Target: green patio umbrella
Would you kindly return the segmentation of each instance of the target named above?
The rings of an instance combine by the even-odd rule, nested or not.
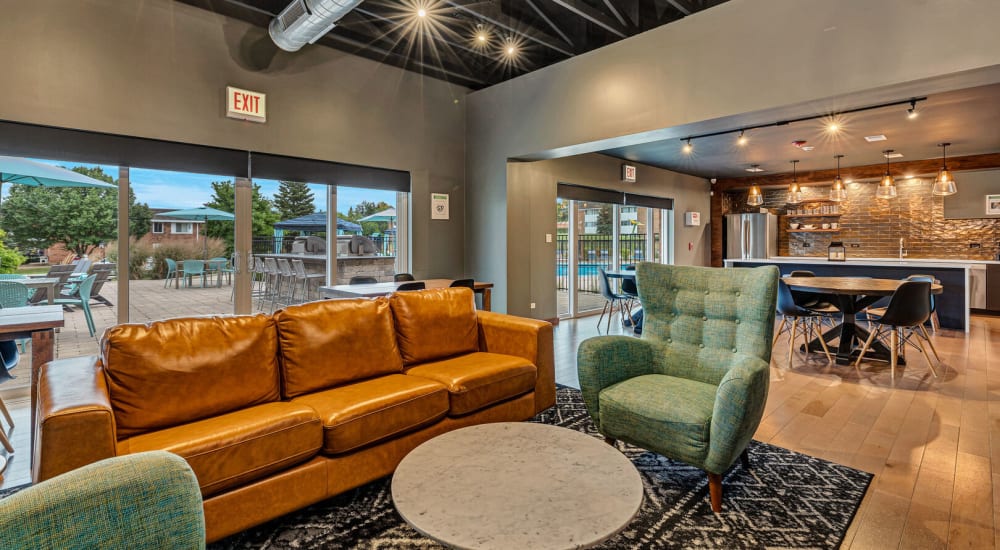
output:
[[[12,183],[40,187],[88,187],[112,189],[117,190],[117,186],[59,167],[17,157],[0,156],[0,195],[2,195],[2,186],[6,183]]]
[[[160,216],[179,219],[209,221],[235,221],[235,216],[231,213],[222,211],[208,207],[193,208],[166,212],[159,214]],[[203,259],[207,259],[207,235],[203,235],[203,240],[204,244],[203,251]]]
[[[396,218],[396,208],[389,208],[362,218],[358,221],[379,222],[388,222],[391,224],[395,222]]]

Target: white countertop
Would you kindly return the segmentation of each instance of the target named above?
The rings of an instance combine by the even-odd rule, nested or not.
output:
[[[973,267],[979,265],[1000,264],[1000,262],[987,260],[962,260],[942,259],[906,258],[902,260],[891,258],[848,258],[846,262],[836,261],[831,262],[825,257],[791,257],[782,256],[763,259],[725,260],[725,262],[764,262],[798,264],[825,264],[823,263],[874,266],[903,266],[952,268]]]

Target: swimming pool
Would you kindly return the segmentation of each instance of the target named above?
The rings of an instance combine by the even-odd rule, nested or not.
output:
[[[599,273],[598,269],[602,267],[607,270],[616,268],[607,264],[586,264],[582,263],[578,265],[577,274],[578,277],[596,277]],[[557,277],[565,277],[568,273],[568,266],[564,264],[557,264]],[[624,269],[627,264],[622,264],[617,269]]]

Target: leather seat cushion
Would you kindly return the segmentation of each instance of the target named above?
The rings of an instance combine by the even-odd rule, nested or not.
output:
[[[654,374],[635,377],[606,388],[599,393],[599,414],[601,431],[606,435],[652,449],[671,458],[695,464],[702,463],[708,452],[710,431],[717,387],[707,383],[664,375]]]
[[[425,379],[395,374],[358,382],[296,398],[291,402],[302,405],[306,405],[316,410],[323,424],[323,452],[330,454],[343,453],[396,435],[414,430],[444,417],[448,411],[448,393],[441,384]]]
[[[479,350],[478,323],[473,290],[466,288],[445,288],[411,292],[396,292],[389,299],[395,323],[398,345],[405,365],[413,365]]]
[[[405,371],[408,376],[426,378],[438,382],[448,388],[450,399],[450,416],[459,416],[474,412],[493,404],[532,391],[535,386],[537,375],[537,367],[524,358],[501,354],[485,352],[476,352],[409,368]]]
[[[279,338],[284,397],[290,398],[389,373],[401,373],[403,366],[398,347],[388,300],[384,297],[373,299],[325,300],[288,307],[275,313]]]
[[[307,460],[317,454],[322,445],[322,426],[315,410],[305,405],[287,402],[273,402],[159,431],[147,433],[118,441],[118,455],[153,450],[165,450],[179,455],[187,460],[197,476],[203,496],[207,497],[261,478]]]
[[[123,438],[192,422],[280,399],[277,333],[274,320],[268,315],[172,319],[144,324],[123,324],[108,329],[101,341],[102,362],[108,379],[111,402],[114,412],[118,437]]]

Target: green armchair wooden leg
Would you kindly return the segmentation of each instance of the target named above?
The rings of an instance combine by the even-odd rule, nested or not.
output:
[[[722,475],[708,472],[708,475],[711,506],[714,513],[721,513],[722,505]]]

